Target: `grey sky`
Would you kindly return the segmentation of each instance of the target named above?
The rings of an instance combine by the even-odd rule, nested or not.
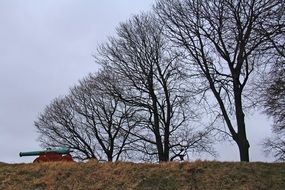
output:
[[[31,162],[34,158],[19,158],[18,152],[40,149],[37,139],[38,135],[33,124],[38,115],[53,98],[67,93],[69,88],[73,86],[77,81],[91,72],[96,71],[97,67],[92,57],[98,44],[105,41],[108,36],[113,35],[118,24],[128,19],[132,15],[150,9],[155,0],[40,0],[0,0],[0,116],[0,162]],[[256,114],[248,119],[248,134],[251,145],[251,161],[271,161],[273,158],[265,158],[259,145],[262,138],[269,135],[270,131],[268,119],[260,114]],[[217,146],[220,156],[217,160],[239,160],[237,146],[226,143]],[[202,159],[213,159],[206,157]]]

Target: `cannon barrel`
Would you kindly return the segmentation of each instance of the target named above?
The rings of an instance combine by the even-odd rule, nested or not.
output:
[[[47,148],[46,150],[38,151],[22,152],[19,153],[20,157],[25,156],[37,156],[43,154],[49,153],[64,154],[69,154],[71,152],[70,149],[66,148]]]

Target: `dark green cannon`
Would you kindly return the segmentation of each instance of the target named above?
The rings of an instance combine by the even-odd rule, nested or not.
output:
[[[46,150],[38,151],[25,152],[21,152],[19,153],[20,157],[25,156],[36,156],[47,153],[51,153],[64,154],[69,154],[71,152],[70,149],[66,148],[47,148]]]
[[[20,157],[25,156],[40,156],[33,161],[35,162],[42,162],[59,161],[73,161],[73,160],[70,154],[72,152],[70,149],[66,148],[48,148],[45,150],[39,151],[21,152],[19,153]]]

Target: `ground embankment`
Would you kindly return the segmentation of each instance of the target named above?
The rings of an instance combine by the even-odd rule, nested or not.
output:
[[[222,162],[206,162],[202,161],[178,163],[148,164],[140,164],[119,162],[117,163],[100,163],[93,161],[86,163],[48,163],[26,164],[0,164],[0,189],[11,190],[39,190],[43,189],[54,190],[65,190],[69,189],[84,190],[109,190],[126,190],[130,189],[147,190],[179,190],[221,190],[225,189],[234,190],[285,190],[285,163],[244,163]]]

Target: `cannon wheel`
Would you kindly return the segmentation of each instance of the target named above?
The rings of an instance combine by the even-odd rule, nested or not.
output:
[[[74,161],[71,155],[69,154],[62,156],[61,162],[62,161],[66,161],[71,162],[69,161],[73,162]]]
[[[35,163],[48,162],[49,161],[47,157],[44,157],[40,156],[34,160],[33,163]]]

